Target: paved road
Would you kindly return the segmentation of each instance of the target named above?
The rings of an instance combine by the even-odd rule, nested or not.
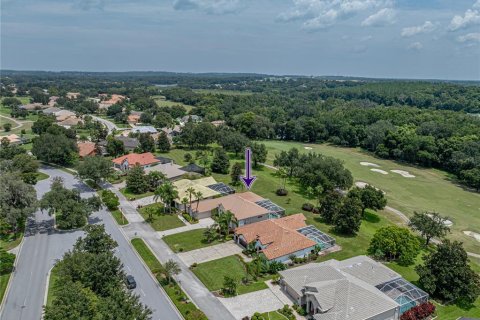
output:
[[[98,117],[99,116],[90,115],[92,118],[104,124],[107,128],[109,133],[110,133],[114,130],[119,131],[124,129],[117,126],[112,122],[108,120]]]
[[[109,189],[117,194],[120,200],[120,208],[129,222],[123,229],[129,238],[140,237],[148,244],[162,264],[171,259],[177,262],[181,269],[180,274],[174,277],[182,288],[193,301],[206,315],[211,320],[233,320],[235,319],[229,311],[203,284],[193,273],[189,268],[168,246],[161,238],[159,234],[149,224],[145,222],[143,218],[125,197],[114,187],[109,184],[105,184]]]
[[[76,239],[84,233],[82,231],[66,232],[55,231],[52,227],[54,221],[46,213],[36,212],[35,217],[29,222],[24,242],[18,257],[16,270],[13,275],[11,286],[0,319],[5,320],[15,319],[22,320],[40,319],[42,311],[48,272],[58,258],[59,260],[67,250],[71,249]],[[104,223],[107,232],[119,243],[116,253],[123,263],[126,273],[131,274],[135,277],[138,285],[134,292],[140,296],[140,300],[154,311],[151,319],[182,319],[169,299],[158,284],[150,275],[137,256],[121,232],[108,212],[101,210],[90,217],[90,223]],[[53,176],[59,176],[63,178],[67,187],[79,188],[82,192],[82,196],[87,197],[93,195],[88,187],[77,180],[71,175],[58,169],[49,168],[41,170],[50,175],[50,179],[40,181],[36,187],[39,197],[48,189]]]

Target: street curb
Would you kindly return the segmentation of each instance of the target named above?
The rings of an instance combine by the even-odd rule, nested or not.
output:
[[[159,282],[155,277],[148,266],[146,264],[133,245],[132,246],[131,240],[136,239],[141,239],[144,243],[155,256],[159,262],[160,262],[151,248],[146,242],[143,238],[137,237],[139,238],[132,238],[130,241],[128,238],[121,228],[120,230],[121,232],[124,236],[132,249],[148,273],[168,299],[168,301],[177,313],[181,319],[185,319],[177,307],[172,301],[170,297]]]
[[[47,305],[47,301],[49,289],[49,285],[51,273],[52,269],[56,266],[54,264],[49,270],[47,274],[46,286],[45,287],[44,299],[43,304],[41,320],[42,319],[44,318],[46,303]]]
[[[25,233],[22,238],[21,242],[18,247],[20,248],[15,256],[14,264],[13,265],[14,269],[12,273],[10,275],[4,295],[2,299],[2,301],[0,301],[0,319],[5,305],[5,304],[11,285],[14,273],[15,273],[18,260],[18,256],[20,256],[21,250],[22,250],[25,238]]]

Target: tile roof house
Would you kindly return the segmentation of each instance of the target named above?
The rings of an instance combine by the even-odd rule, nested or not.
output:
[[[189,200],[189,194],[187,189],[192,188],[197,192],[203,193],[201,199],[208,199],[222,195],[220,193],[212,189],[208,188],[209,185],[212,185],[217,183],[213,177],[205,177],[203,178],[194,180],[184,179],[178,180],[172,183],[177,189],[178,193],[178,197],[175,201],[175,205],[177,209],[181,210],[185,209],[183,204],[181,204],[181,200],[185,197]]]
[[[319,263],[313,263],[279,272],[281,276],[281,287],[297,304],[305,307],[310,316],[316,320],[365,320],[369,319],[382,320],[398,320],[401,314],[416,305],[428,300],[427,294],[405,280],[396,272],[366,256],[358,256],[338,262],[334,259]]]
[[[172,162],[166,163],[162,163],[162,160],[158,159],[158,156],[157,159],[159,163],[160,164],[146,168],[145,167],[145,172],[148,173],[153,171],[157,171],[163,173],[167,178],[168,179],[172,181],[176,180],[182,177],[186,172],[180,169],[180,166]]]
[[[67,92],[66,97],[69,99],[77,99],[80,95],[80,93],[78,92]]]
[[[235,215],[239,226],[241,226],[257,222],[264,220],[271,219],[270,211],[254,202],[264,200],[263,198],[252,192],[245,192],[243,193],[237,193],[228,195],[218,198],[216,198],[200,201],[196,207],[193,207],[190,213],[195,218],[200,219],[210,217],[214,211],[218,211],[219,214],[229,211]]]
[[[47,115],[56,115],[54,114],[58,112],[61,111],[61,109],[56,107],[51,107],[44,109],[42,112]]]
[[[64,127],[68,129],[69,128],[73,126],[74,126],[78,125],[82,123],[82,121],[81,119],[76,117],[77,116],[72,116],[74,117],[69,117],[62,121],[58,122],[58,125]]]
[[[127,123],[130,124],[136,125],[140,120],[140,115],[133,114],[129,114],[131,115],[128,115],[127,119]]]
[[[30,111],[32,111],[44,109],[46,109],[50,106],[48,105],[44,105],[40,103],[32,103],[28,104],[22,105],[18,108],[25,110]]]
[[[77,144],[79,151],[79,157],[82,158],[83,158],[87,156],[94,156],[96,153],[96,147],[95,143],[88,141],[84,142],[78,142]]]
[[[259,252],[263,253],[268,260],[273,260],[281,262],[289,262],[291,254],[297,257],[303,257],[315,251],[315,247],[319,244],[313,240],[297,231],[297,230],[307,226],[305,222],[306,218],[303,214],[295,214],[281,218],[266,220],[241,226],[236,228],[234,234],[235,241],[246,248],[249,243],[254,242],[256,247]]]
[[[139,139],[123,136],[122,135],[120,136],[115,137],[115,139],[120,141],[123,142],[125,150],[128,151],[132,151],[136,149],[140,144],[138,140]]]
[[[144,168],[149,167],[156,164],[160,162],[152,153],[149,152],[140,154],[134,153],[129,154],[116,158],[112,160],[114,167],[123,171],[126,171],[133,167],[133,166],[138,165]]]
[[[66,120],[66,119],[76,117],[76,115],[74,112],[67,110],[59,110],[59,111],[52,113],[55,115],[57,123],[58,122],[60,122]]]
[[[9,134],[11,135],[4,136],[0,136],[0,140],[6,139],[8,140],[10,144],[15,145],[19,145],[23,143],[23,141],[21,137],[15,134]]]

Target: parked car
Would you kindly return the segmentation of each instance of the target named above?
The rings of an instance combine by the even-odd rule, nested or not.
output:
[[[131,275],[127,275],[125,278],[125,283],[128,289],[132,289],[136,288],[137,285],[135,280],[133,276]]]

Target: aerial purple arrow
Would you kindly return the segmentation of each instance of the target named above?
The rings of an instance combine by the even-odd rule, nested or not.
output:
[[[253,186],[253,182],[255,181],[257,177],[255,176],[251,176],[251,149],[247,147],[245,150],[245,166],[246,176],[241,176],[242,181],[246,188],[249,189]]]

